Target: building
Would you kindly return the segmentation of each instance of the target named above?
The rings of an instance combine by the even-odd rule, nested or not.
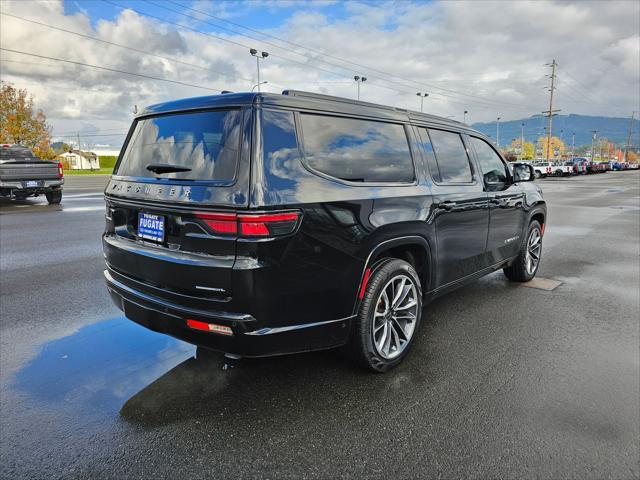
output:
[[[64,164],[64,166],[72,170],[94,170],[100,168],[99,157],[95,153],[76,150],[60,154],[56,159]]]

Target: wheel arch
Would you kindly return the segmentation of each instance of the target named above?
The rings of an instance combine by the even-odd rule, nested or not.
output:
[[[422,285],[423,294],[430,290],[433,280],[434,269],[432,268],[434,255],[432,253],[431,244],[427,238],[419,235],[414,235],[394,238],[378,243],[370,252],[365,263],[360,279],[358,290],[359,294],[355,303],[354,312],[357,312],[361,299],[361,293],[366,287],[370,272],[386,258],[398,258],[406,261],[412,265],[418,274]]]

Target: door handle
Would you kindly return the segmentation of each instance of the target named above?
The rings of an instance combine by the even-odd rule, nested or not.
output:
[[[456,202],[450,201],[444,201],[437,204],[437,207],[446,210],[451,210],[455,205],[456,207]]]

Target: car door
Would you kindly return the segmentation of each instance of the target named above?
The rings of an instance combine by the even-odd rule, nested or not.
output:
[[[438,287],[452,283],[480,270],[486,266],[485,252],[488,229],[488,203],[487,196],[480,178],[470,160],[468,150],[459,133],[443,130],[419,127],[418,132],[432,181],[431,188],[433,199],[432,209],[429,218],[435,225],[436,239],[436,282]]]
[[[494,264],[517,255],[520,245],[525,215],[524,208],[524,193],[520,185],[512,183],[512,176],[508,166],[491,144],[481,138],[469,136],[469,142],[481,172],[484,188],[488,196],[489,206],[489,229],[487,241],[487,254],[489,263]]]

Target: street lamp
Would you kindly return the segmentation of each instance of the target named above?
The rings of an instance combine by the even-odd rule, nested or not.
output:
[[[362,76],[362,77],[357,75],[353,77],[357,84],[357,99],[360,100],[360,85],[361,83],[366,81],[367,79],[366,77]]]
[[[423,108],[424,98],[428,97],[429,95],[430,94],[426,93],[417,92],[416,95],[420,97],[421,101],[421,110],[419,111],[423,112]]]
[[[260,59],[264,59],[269,56],[269,53],[264,51],[260,52],[253,48],[250,49],[250,54],[256,58],[257,66],[257,82],[258,92],[260,92]]]
[[[521,123],[521,160],[524,159],[524,130],[525,122]]]
[[[499,142],[499,122],[501,118],[502,117],[497,117],[496,124],[496,145],[499,150],[500,145]]]
[[[468,112],[466,109],[463,113],[463,122],[466,123],[466,117],[468,113]]]
[[[253,91],[257,86],[259,88],[260,85],[263,85],[268,83],[267,81],[263,81],[259,83],[254,85],[251,89],[252,93]]]

